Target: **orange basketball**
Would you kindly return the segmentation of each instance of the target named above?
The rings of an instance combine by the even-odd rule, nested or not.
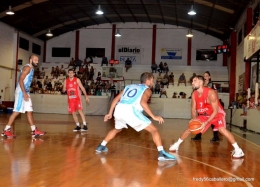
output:
[[[200,121],[196,120],[192,121],[190,121],[189,126],[189,131],[190,129],[191,133],[196,134],[200,133],[202,129],[201,128],[202,123]]]

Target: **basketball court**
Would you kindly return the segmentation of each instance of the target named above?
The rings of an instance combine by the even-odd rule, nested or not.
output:
[[[221,141],[218,143],[209,143],[212,136],[212,132],[210,128],[202,137],[202,141],[192,141],[189,139],[195,135],[188,137],[181,145],[178,152],[173,154],[177,157],[177,161],[161,162],[157,160],[157,150],[155,145],[152,140],[152,136],[148,132],[142,131],[139,134],[130,128],[119,133],[107,146],[109,150],[107,154],[96,154],[95,149],[101,142],[107,133],[113,126],[113,119],[106,123],[103,122],[103,116],[87,116],[89,131],[85,133],[75,132],[72,131],[75,126],[71,115],[45,114],[34,113],[35,122],[39,129],[48,133],[44,136],[33,140],[30,135],[30,129],[25,115],[19,116],[16,120],[13,127],[13,132],[18,136],[14,139],[6,139],[2,138],[1,142],[0,153],[1,167],[0,171],[1,179],[1,184],[7,187],[15,187],[19,186],[24,187],[73,187],[81,186],[94,187],[194,187],[212,186],[216,187],[229,186],[241,187],[248,186],[260,186],[260,180],[259,175],[260,167],[260,149],[259,134],[253,134],[250,132],[244,132],[235,127],[231,128],[232,133],[245,154],[245,157],[241,159],[231,159],[232,145],[220,134]],[[170,145],[176,141],[186,127],[189,120],[179,119],[165,119],[165,123],[160,125],[156,122],[155,124],[158,128],[161,135],[164,148],[168,151]],[[1,121],[0,126],[3,129],[6,124],[10,114],[0,114]]]

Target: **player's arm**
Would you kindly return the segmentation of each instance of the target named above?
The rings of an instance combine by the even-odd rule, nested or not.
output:
[[[112,115],[116,105],[120,100],[120,99],[124,92],[124,90],[120,92],[113,100],[110,107],[109,113],[106,115],[105,114],[104,121],[108,121],[107,120],[112,118]]]
[[[81,82],[80,79],[77,78],[77,82],[85,97],[87,102],[89,102],[89,99],[86,93],[86,91]]]
[[[210,90],[208,93],[208,100],[212,107],[213,111],[208,120],[205,122],[206,124],[212,120],[213,120],[216,115],[217,115],[219,106],[218,105],[219,100],[218,97],[217,92],[214,90]]]
[[[191,115],[192,119],[196,119],[197,115],[196,106],[196,102],[195,98],[194,93],[192,93],[191,108]]]
[[[62,93],[65,93],[66,89],[66,79],[65,79],[63,84]]]
[[[148,101],[152,94],[152,91],[150,89],[146,89],[142,96],[141,101],[140,103],[145,112],[154,120],[157,121],[159,121],[160,124],[164,122],[163,118],[159,116],[155,116],[152,112],[148,104]]]
[[[29,66],[25,66],[22,71],[21,75],[19,79],[19,84],[23,94],[24,100],[27,101],[29,100],[29,96],[26,91],[24,85],[24,80],[29,73],[31,69]]]

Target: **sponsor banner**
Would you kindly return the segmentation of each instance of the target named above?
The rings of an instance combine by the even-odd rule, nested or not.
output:
[[[252,57],[260,48],[260,22],[258,22],[255,26],[250,32],[244,39],[244,56],[246,60]]]
[[[132,46],[122,45],[118,45],[116,48],[116,59],[117,61],[118,59],[120,64],[124,64],[128,57],[132,62],[134,64],[141,64],[141,46]]]
[[[244,89],[244,82],[245,78],[244,80],[245,73],[244,73],[239,76],[238,87],[238,92],[242,92]]]
[[[162,48],[161,51],[161,59],[177,60],[182,59],[182,49],[172,48]]]

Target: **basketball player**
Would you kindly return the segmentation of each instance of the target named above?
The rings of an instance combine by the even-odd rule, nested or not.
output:
[[[210,73],[211,72],[208,71],[204,72],[204,86],[206,87],[213,88],[214,90],[213,85],[211,79]],[[218,134],[218,130],[214,128],[214,125],[211,125],[213,132],[213,138],[209,141],[214,142],[218,142],[220,140]],[[196,136],[190,139],[195,140],[201,140],[201,137],[202,133],[198,133],[200,134],[196,134]]]
[[[41,132],[34,124],[32,103],[30,96],[30,86],[33,79],[34,71],[34,67],[37,67],[38,63],[38,56],[34,55],[31,55],[29,59],[29,64],[24,65],[18,77],[18,81],[15,92],[15,100],[13,112],[9,119],[9,120],[6,126],[1,135],[7,137],[7,138],[11,138],[15,137],[15,135],[11,133],[11,126],[14,121],[19,114],[27,112],[27,118],[32,130],[31,135],[32,133],[32,137],[40,136],[45,134],[45,132]]]
[[[240,158],[244,156],[242,149],[238,146],[232,134],[226,129],[225,112],[220,103],[219,102],[218,95],[215,90],[204,86],[204,77],[200,75],[197,75],[193,78],[192,85],[194,91],[192,94],[192,104],[191,108],[192,120],[198,120],[202,123],[201,130],[202,135],[213,123],[214,129],[218,129],[221,134],[226,137],[229,142],[231,143],[234,148],[234,151],[232,151],[232,156],[236,158]],[[177,151],[180,145],[184,139],[188,137],[190,133],[191,133],[189,129],[186,129],[181,136],[177,142],[172,145],[169,149],[171,151]],[[195,116],[197,112],[199,116]]]
[[[150,89],[153,85],[154,78],[151,73],[145,72],[140,77],[141,84],[134,84],[126,86],[124,90],[118,95],[114,99],[111,104],[111,106],[108,114],[104,118],[104,122],[112,118],[113,110],[114,112],[115,124],[115,128],[110,131],[100,145],[96,148],[96,152],[100,153],[108,151],[106,144],[118,134],[124,128],[128,128],[126,124],[127,124],[138,132],[142,130],[145,130],[151,133],[153,140],[157,147],[159,153],[158,160],[176,160],[174,156],[164,151],[162,144],[160,135],[157,129],[145,115],[141,112],[145,111],[153,120],[158,121],[160,125],[164,122],[163,118],[159,116],[155,116],[150,109],[147,102],[150,97],[152,93]]]
[[[76,124],[76,128],[72,130],[75,132],[80,131],[87,131],[88,129],[86,122],[85,116],[82,109],[83,109],[81,98],[81,90],[82,91],[84,95],[87,102],[89,102],[89,99],[86,93],[85,89],[82,84],[80,80],[76,76],[75,78],[75,73],[73,69],[69,69],[68,72],[68,78],[64,81],[62,93],[63,92],[67,91],[68,99],[68,112],[71,113]],[[81,128],[76,112],[78,111],[81,117],[83,124],[83,128]]]

